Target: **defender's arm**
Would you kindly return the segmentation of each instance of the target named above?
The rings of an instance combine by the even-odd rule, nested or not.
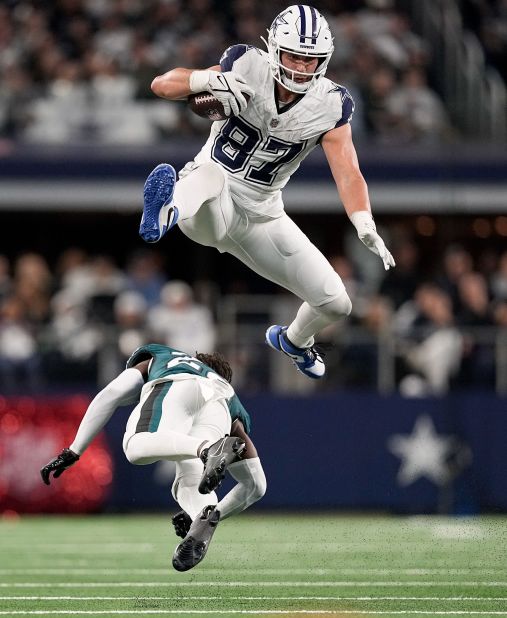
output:
[[[43,482],[49,486],[51,472],[56,479],[69,467],[79,460],[80,456],[86,449],[95,437],[103,428],[118,407],[138,401],[140,393],[147,375],[149,361],[143,361],[134,367],[125,370],[98,393],[88,407],[79,427],[75,438],[72,444],[44,466],[40,471]]]

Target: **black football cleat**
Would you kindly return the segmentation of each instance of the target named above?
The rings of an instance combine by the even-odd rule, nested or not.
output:
[[[208,494],[215,490],[221,483],[225,475],[225,471],[230,464],[240,459],[246,447],[245,441],[240,438],[227,436],[222,438],[207,448],[202,450],[200,457],[203,462],[205,467],[198,489],[201,494]]]
[[[176,535],[182,538],[185,538],[189,530],[192,523],[191,517],[183,510],[181,510],[172,517],[172,523],[174,527]]]
[[[220,513],[215,506],[211,505],[205,507],[199,516],[193,521],[187,534],[183,541],[177,547],[173,556],[172,563],[175,570],[183,572],[191,569],[201,562],[205,556],[209,545],[220,519]]]

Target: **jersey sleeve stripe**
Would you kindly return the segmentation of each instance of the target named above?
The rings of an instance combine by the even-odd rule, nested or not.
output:
[[[355,107],[354,102],[351,96],[346,89],[342,94],[342,115],[340,120],[336,123],[335,128],[337,128],[351,122]]]
[[[230,47],[224,52],[220,60],[220,64],[222,72],[231,71],[235,62],[245,54],[253,46],[242,44],[238,44]]]

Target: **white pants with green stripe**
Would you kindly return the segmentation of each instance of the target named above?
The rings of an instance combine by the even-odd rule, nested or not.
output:
[[[173,486],[173,496],[184,510],[193,518],[207,505],[217,503],[216,494],[200,495],[197,489],[203,470],[203,464],[197,456],[197,449],[205,442],[213,443],[230,432],[231,418],[226,404],[223,399],[206,400],[198,380],[190,379],[157,383],[142,399],[132,412],[128,421],[123,441],[123,449],[129,462],[140,465],[150,464],[163,459],[176,461],[176,474]]]

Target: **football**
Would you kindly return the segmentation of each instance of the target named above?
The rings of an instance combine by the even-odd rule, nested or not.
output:
[[[225,114],[223,105],[219,100],[210,93],[205,91],[199,93],[188,95],[188,103],[189,107],[193,112],[202,117],[214,121],[226,120],[228,118]],[[243,94],[248,102],[249,97],[248,95]]]

